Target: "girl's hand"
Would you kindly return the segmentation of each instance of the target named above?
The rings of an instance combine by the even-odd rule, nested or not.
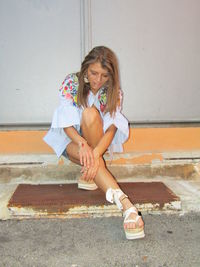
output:
[[[79,144],[79,148],[80,164],[84,167],[81,169],[85,168],[83,169],[89,169],[93,164],[94,166],[94,158],[92,148],[88,145],[86,141],[84,142],[80,142]]]
[[[97,149],[94,149],[93,152],[94,160],[94,164],[89,168],[87,168],[83,167],[81,172],[83,173],[81,177],[81,179],[88,181],[90,181],[94,179],[97,173],[99,167],[100,157],[100,156]]]

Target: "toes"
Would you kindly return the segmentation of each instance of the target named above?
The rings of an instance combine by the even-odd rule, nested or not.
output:
[[[135,229],[138,225],[140,227],[144,227],[144,223],[142,219],[140,218],[137,223],[138,224],[134,223],[136,222],[124,223],[124,229]]]
[[[125,223],[124,225],[124,229],[135,229],[136,227],[136,223]]]
[[[136,223],[130,223],[129,228],[130,229],[135,229],[136,227]]]
[[[141,215],[138,219],[137,216],[137,214],[133,213],[132,213],[128,216],[129,217],[125,219],[130,220],[128,219],[133,220],[138,220],[135,222],[124,222],[124,229],[136,229],[138,227],[142,228],[143,226],[144,228],[144,223],[142,218]]]

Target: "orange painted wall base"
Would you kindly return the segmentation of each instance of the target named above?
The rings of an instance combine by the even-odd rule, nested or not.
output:
[[[190,127],[186,128],[131,128],[130,132],[130,136],[128,140],[124,145],[124,152],[150,152],[154,153],[158,152],[177,151],[187,151],[200,150],[200,127]],[[0,131],[0,154],[50,154],[54,153],[52,149],[43,141],[43,137],[46,133],[46,131],[32,130],[21,130],[17,131]]]

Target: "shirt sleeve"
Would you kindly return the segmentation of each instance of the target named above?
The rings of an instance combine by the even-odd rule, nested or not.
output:
[[[128,139],[129,135],[129,128],[128,121],[123,115],[120,110],[120,108],[119,106],[114,116],[111,116],[110,113],[106,113],[103,119],[104,125],[104,132],[112,125],[116,125],[114,126],[118,129],[117,130],[111,144],[108,149],[111,152],[123,152],[123,148],[122,144]]]
[[[117,110],[113,116],[110,115],[110,113],[106,113],[103,119],[104,123],[104,133],[113,123],[117,129],[117,130],[111,144],[108,149],[110,153],[115,152],[123,152],[123,148],[122,144],[128,139],[129,135],[129,126],[128,121],[121,112],[122,106],[123,94],[121,90],[119,90],[119,94]]]
[[[60,157],[68,144],[72,141],[65,133],[63,128],[73,126],[80,132],[80,113],[77,104],[78,77],[74,74],[71,74],[66,77],[61,86],[59,92],[60,103],[54,112],[52,120],[51,127],[47,134],[45,135],[44,140],[49,146],[53,148],[58,157]]]
[[[59,91],[60,104],[55,111],[53,116],[51,128],[63,128],[75,125],[80,125],[80,121],[79,110],[77,103],[78,80],[78,77],[74,74],[69,74],[65,79],[60,88]]]

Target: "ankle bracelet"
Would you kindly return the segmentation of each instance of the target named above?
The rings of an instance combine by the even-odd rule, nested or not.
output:
[[[119,200],[120,200],[121,203],[124,199],[128,198],[128,196],[124,194]]]

